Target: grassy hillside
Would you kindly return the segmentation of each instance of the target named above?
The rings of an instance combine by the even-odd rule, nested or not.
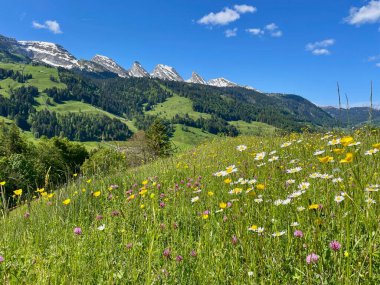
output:
[[[211,116],[210,114],[202,113],[194,111],[192,106],[192,102],[190,99],[176,95],[169,98],[164,102],[155,106],[153,110],[146,112],[149,115],[157,115],[169,119],[173,118],[176,114],[184,116],[182,115],[188,114],[191,118],[195,120],[201,117],[206,118],[210,118]]]
[[[270,125],[263,123],[257,122],[253,122],[249,123],[239,120],[241,121],[231,121],[230,124],[234,126],[240,131],[242,135],[256,135],[260,136],[273,135],[276,129],[276,128]]]
[[[8,69],[17,71],[22,72],[25,74],[31,74],[33,78],[24,83],[19,83],[9,78],[4,80],[0,80],[0,85],[3,89],[0,89],[0,95],[9,96],[9,90],[12,88],[16,88],[22,86],[34,86],[38,88],[39,92],[41,92],[47,88],[57,87],[58,88],[65,88],[66,86],[62,83],[57,82],[53,82],[50,78],[52,76],[58,80],[58,72],[56,68],[51,68],[43,66],[37,66],[21,64],[3,63],[0,62],[0,68]]]
[[[10,217],[1,219],[0,255],[5,259],[0,264],[4,283],[69,284],[377,284],[380,280],[379,244],[380,240],[378,223],[380,219],[379,198],[380,136],[378,132],[357,131],[351,138],[338,134],[310,134],[268,138],[246,137],[231,139],[220,138],[172,158],[157,161],[152,164],[126,171],[119,167],[125,158],[110,162],[116,170],[90,177],[84,173],[78,176],[73,183],[49,196],[53,189],[31,194],[41,198],[12,212]]]
[[[217,136],[201,130],[197,128],[189,127],[185,127],[179,124],[175,125],[175,132],[174,132],[172,140],[176,147],[180,149],[181,150],[187,149],[206,141],[206,140],[215,138]]]

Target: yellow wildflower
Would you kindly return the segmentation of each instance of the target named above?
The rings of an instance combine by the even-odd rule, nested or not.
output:
[[[54,196],[54,193],[49,193],[51,194],[47,194],[49,195],[46,197],[51,198]]]
[[[209,191],[208,193],[208,197],[209,195],[210,197],[214,195],[215,194],[211,191]]]
[[[224,180],[224,183],[228,184],[232,182],[232,179],[228,178]]]
[[[228,205],[224,202],[221,202],[219,205],[219,206],[221,209],[225,209],[227,206]]]
[[[5,181],[1,181],[0,184],[2,186],[3,186],[7,183]]]
[[[341,138],[341,140],[340,141],[343,146],[347,146],[352,143],[353,143],[354,139],[352,137],[348,136]]]
[[[63,201],[63,204],[66,205],[70,204],[71,200],[72,199],[67,199]]]
[[[345,151],[344,150],[343,148],[337,148],[333,149],[333,152],[337,154],[341,154]]]
[[[22,195],[23,190],[22,189],[18,189],[18,190],[13,191],[16,196],[18,196]]]
[[[342,163],[351,163],[353,160],[353,153],[347,153],[345,158],[339,161]]]
[[[142,209],[146,206],[143,204],[142,204],[140,205],[140,209]]]
[[[97,191],[93,193],[94,198],[95,197],[99,197],[101,195],[101,191]]]
[[[313,204],[309,206],[310,211],[312,209],[318,209],[319,207],[319,205],[317,204]]]
[[[375,143],[377,144],[373,144],[372,147],[375,148],[380,149],[380,143]]]
[[[90,183],[91,183],[92,179],[89,179],[85,182]]]
[[[143,186],[144,184],[144,186],[148,184],[148,180],[144,180],[142,183]]]
[[[256,225],[252,225],[251,228],[250,226],[248,230],[252,231],[256,231],[258,228],[258,226]]]
[[[256,188],[259,190],[264,190],[265,189],[265,185],[263,184],[257,184]]]
[[[317,159],[322,163],[327,163],[333,160],[333,157],[329,156],[325,156],[327,157],[322,157]]]

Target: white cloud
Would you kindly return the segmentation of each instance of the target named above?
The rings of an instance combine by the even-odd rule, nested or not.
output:
[[[271,36],[274,37],[281,37],[283,34],[283,32],[279,30],[277,31],[271,32]]]
[[[380,55],[376,55],[374,56],[370,56],[368,59],[369,62],[377,61],[380,60]]]
[[[327,39],[325,40],[312,43],[308,43],[306,46],[306,50],[311,51],[312,54],[317,55],[330,55],[331,53],[329,49],[326,49],[329,47],[335,44],[335,39]]]
[[[253,35],[258,36],[263,35],[264,33],[264,31],[262,29],[258,28],[249,28],[251,29],[246,29],[246,33],[247,32]]]
[[[373,23],[380,22],[380,0],[371,0],[368,4],[359,8],[357,7],[352,7],[349,13],[351,14],[344,20],[348,23],[352,25],[359,25],[369,23]]]
[[[212,12],[207,15],[206,15],[199,20],[198,21],[199,24],[212,25],[226,25],[239,19],[240,18],[240,14],[234,10],[233,10],[229,8],[225,8],[224,10],[217,13]]]
[[[266,24],[265,28],[270,34],[273,37],[281,37],[283,34],[284,33],[280,30],[279,29],[278,25],[274,24],[276,23],[271,23],[267,25]]]
[[[376,66],[380,68],[380,63],[377,63]]]
[[[312,43],[308,43],[306,46],[306,49],[309,50],[313,50],[319,48],[325,48],[331,46],[335,44],[335,39],[327,39],[325,40]]]
[[[48,20],[44,22],[44,24],[39,23],[35,21],[32,22],[33,29],[34,28],[39,29],[46,29],[54,33],[55,34],[61,34],[62,32],[60,28],[60,24],[57,21],[53,20]]]
[[[266,31],[273,37],[280,37],[284,34],[283,33],[275,23],[273,23],[266,25],[263,29],[259,28],[254,28],[246,29],[246,32],[256,36],[261,36],[265,34],[266,32]]]
[[[234,5],[233,9],[227,7],[222,10],[222,11],[215,13],[212,12],[204,16],[200,19],[196,23],[207,25],[226,25],[235,21],[239,19],[241,14],[249,13],[253,13],[257,11],[257,8],[252,6],[246,5]]]
[[[267,25],[266,24],[265,29],[266,29],[270,31],[273,31],[278,29],[278,26],[274,23],[272,23]]]
[[[237,35],[238,28],[233,28],[235,29],[227,29],[225,32],[225,36],[228,38],[232,37],[236,37]]]
[[[330,55],[330,51],[326,49],[322,49],[324,48],[320,49],[316,49],[312,50],[312,54],[317,55]]]
[[[257,8],[252,6],[246,5],[234,5],[234,9],[239,13],[241,14],[248,13],[253,13],[257,11]]]
[[[46,28],[46,26],[42,24],[40,24],[37,22],[33,21],[32,24],[33,27],[37,29],[41,29]]]

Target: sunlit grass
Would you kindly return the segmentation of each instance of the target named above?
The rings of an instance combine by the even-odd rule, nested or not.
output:
[[[375,284],[380,280],[379,259],[379,151],[380,134],[359,131],[349,137],[339,134],[308,134],[266,138],[255,137],[219,138],[172,158],[163,159],[136,169],[117,171],[121,161],[114,162],[115,172],[88,177],[83,173],[75,177],[75,181],[48,198],[53,189],[45,189],[46,194],[33,192],[40,199],[11,212],[10,217],[1,220],[0,255],[5,259],[0,264],[0,269],[5,283],[68,284],[330,284]]]

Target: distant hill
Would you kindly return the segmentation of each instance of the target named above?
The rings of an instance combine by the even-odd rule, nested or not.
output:
[[[337,120],[337,123],[346,126],[350,125],[351,126],[356,126],[364,124],[369,122],[370,112],[370,107],[354,107],[347,109],[342,108],[340,111],[339,108],[328,106],[330,107],[322,107],[322,109],[328,113]],[[372,123],[377,124],[375,125],[380,125],[380,109],[372,109]]]

